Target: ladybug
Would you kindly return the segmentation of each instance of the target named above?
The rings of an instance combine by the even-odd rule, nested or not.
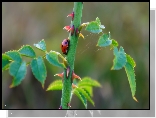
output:
[[[62,42],[61,47],[63,54],[67,55],[68,50],[69,46],[69,39],[64,39]]]

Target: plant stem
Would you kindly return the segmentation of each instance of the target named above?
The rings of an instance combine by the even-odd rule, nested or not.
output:
[[[75,35],[75,29],[79,27],[81,23],[82,11],[83,7],[83,3],[81,2],[74,2],[74,10],[73,8],[74,14],[74,18],[72,22],[71,20],[71,26],[75,25],[74,26],[75,28],[74,33],[71,37],[71,33],[69,33],[69,37],[70,43],[68,52],[67,57],[67,61],[69,65],[70,69],[69,70],[69,74],[67,78],[67,71],[65,68],[64,71],[63,88],[62,93],[61,103],[62,109],[69,109],[68,103],[70,103],[71,92],[72,88],[72,73],[74,70],[74,65],[75,57],[76,49],[78,41],[78,36]]]

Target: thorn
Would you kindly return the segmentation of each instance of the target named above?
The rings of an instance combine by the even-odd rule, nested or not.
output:
[[[64,72],[61,73],[53,75],[56,76],[58,76],[62,78],[63,78],[64,74]]]
[[[71,27],[69,26],[65,26],[63,29],[67,30],[69,32],[71,29]]]
[[[70,16],[72,17],[72,22],[74,18],[74,12],[72,12],[72,13],[67,16],[67,17]]]
[[[72,86],[73,90],[75,88],[79,88],[74,84],[72,82]]]
[[[82,81],[80,77],[74,73],[74,72],[73,70],[72,76],[72,80],[74,80],[76,78],[80,80],[81,81]]]

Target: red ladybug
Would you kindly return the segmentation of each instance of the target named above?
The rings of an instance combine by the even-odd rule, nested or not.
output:
[[[63,54],[67,55],[68,50],[69,46],[69,39],[64,39],[62,42],[61,48],[63,53]]]

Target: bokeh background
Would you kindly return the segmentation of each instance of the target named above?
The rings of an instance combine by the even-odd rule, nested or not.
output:
[[[136,97],[139,101],[138,103],[133,100],[127,76],[124,69],[118,70],[110,70],[113,64],[114,55],[110,47],[102,48],[96,47],[99,35],[90,33],[84,30],[82,32],[86,39],[80,38],[79,39],[75,60],[75,73],[79,75],[81,78],[88,76],[100,82],[103,88],[94,88],[93,90],[94,94],[93,99],[95,103],[95,107],[88,102],[88,109],[149,109],[149,3],[139,2],[110,2],[84,2],[82,17],[82,23],[95,20],[98,16],[104,26],[105,26],[104,33],[108,33],[110,31],[112,39],[118,40],[119,46],[123,46],[125,52],[133,57],[136,63],[135,71],[136,77]],[[11,50],[18,50],[23,45],[31,45],[34,49],[38,56],[43,54],[42,52],[37,50],[33,45],[42,39],[45,39],[48,51],[52,50],[60,52],[63,55],[60,48],[61,43],[63,39],[68,37],[69,34],[62,28],[71,23],[71,17],[67,18],[67,15],[72,12],[74,3],[70,2],[47,2],[43,3],[15,2],[16,3],[11,2],[7,3],[3,2],[2,5],[2,53]],[[27,73],[25,78],[20,85],[14,88],[10,89],[9,86],[11,83],[13,78],[8,74],[8,70],[2,73],[2,97],[3,109],[58,109],[60,105],[62,91],[46,91],[47,88],[52,81],[60,79],[59,77],[54,77],[54,74],[62,72],[64,70],[51,65],[45,60],[47,72],[47,76],[44,89],[42,89],[41,84],[34,78],[29,65],[27,68]],[[79,99],[74,95],[71,102],[71,109],[83,109],[85,108]],[[23,59],[30,61],[27,57]]]

